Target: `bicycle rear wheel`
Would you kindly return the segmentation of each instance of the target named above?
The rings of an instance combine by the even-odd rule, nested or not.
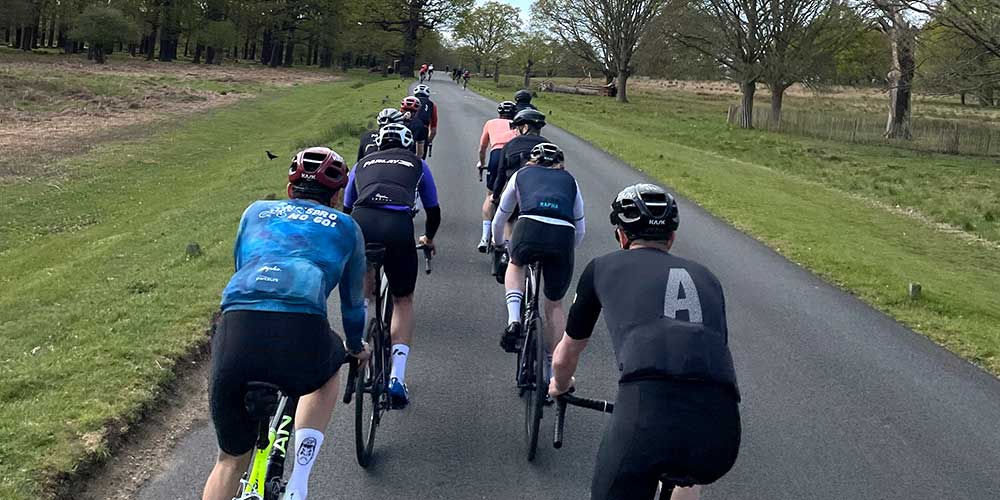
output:
[[[384,358],[381,354],[383,346],[381,329],[377,318],[372,318],[369,323],[367,331],[367,336],[372,348],[372,355],[367,361],[358,367],[358,374],[354,388],[356,453],[358,464],[365,469],[370,464],[376,434],[380,421],[383,409],[382,402],[385,384],[384,375]]]

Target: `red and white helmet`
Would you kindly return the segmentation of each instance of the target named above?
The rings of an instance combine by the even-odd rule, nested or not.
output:
[[[338,191],[347,185],[348,179],[348,171],[343,159],[337,152],[325,147],[312,147],[303,150],[296,154],[289,168],[288,179],[290,196],[293,188],[307,189],[326,189],[332,191]]]
[[[401,112],[411,112],[411,113],[419,111],[422,105],[421,101],[416,97],[412,96],[408,96],[402,99],[400,109]]]

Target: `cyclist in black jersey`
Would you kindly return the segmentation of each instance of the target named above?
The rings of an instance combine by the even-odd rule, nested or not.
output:
[[[359,160],[365,156],[378,150],[378,148],[375,143],[380,129],[390,123],[405,124],[406,118],[404,114],[395,108],[385,108],[379,112],[376,118],[377,128],[363,133],[360,138],[357,160]]]
[[[679,222],[676,201],[660,186],[640,184],[625,188],[613,202],[610,217],[622,250],[592,260],[581,275],[563,338],[555,349],[549,394],[554,397],[569,391],[574,385],[573,374],[602,309],[621,374],[616,405],[598,453],[592,485],[591,500],[652,499],[661,474],[679,484],[697,486],[675,489],[672,499],[698,499],[701,485],[715,482],[732,468],[738,453],[741,436],[738,387],[729,347],[723,290],[717,278],[702,265],[670,254]]]
[[[533,95],[531,91],[524,89],[522,89],[517,91],[514,95],[515,107],[517,113],[526,109],[538,109],[531,102]]]
[[[585,234],[584,204],[579,188],[573,176],[563,168],[564,155],[557,145],[542,142],[532,149],[527,164],[513,175],[503,193],[493,223],[493,236],[495,244],[505,243],[503,227],[518,205],[520,213],[510,241],[507,246],[511,259],[505,274],[505,296],[508,313],[508,323],[501,339],[501,347],[508,352],[517,352],[522,333],[521,322],[521,303],[523,299],[524,267],[533,262],[541,262],[544,300],[544,326],[547,352],[551,353],[565,327],[565,312],[561,301],[569,288],[574,264],[574,250]]]
[[[438,121],[438,117],[436,105],[431,101],[429,97],[431,90],[429,86],[424,84],[420,84],[414,87],[413,94],[420,102],[420,107],[416,113],[412,115],[410,127],[414,135],[417,155],[426,159],[428,146],[433,143],[437,131]]]
[[[494,206],[499,205],[501,194],[512,176],[518,170],[528,161],[532,149],[539,144],[550,142],[539,133],[546,123],[544,114],[536,110],[526,110],[516,114],[511,122],[510,126],[521,134],[507,142],[501,151],[491,192]],[[509,224],[504,228],[504,237],[509,240],[512,228]],[[517,218],[516,211],[512,218]],[[494,232],[497,227],[493,226]]]

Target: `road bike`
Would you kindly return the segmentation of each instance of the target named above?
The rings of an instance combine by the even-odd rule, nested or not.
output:
[[[568,405],[586,408],[606,413],[614,413],[614,403],[608,401],[578,397],[570,393],[566,393],[557,397],[556,404],[556,422],[553,437],[553,447],[559,450],[562,446],[564,435],[565,412]],[[654,500],[670,500],[674,487],[689,487],[696,484],[694,480],[688,477],[680,478],[674,477],[668,474],[662,474],[660,478],[660,482],[657,492],[654,496]]]
[[[533,461],[536,456],[540,425],[543,415],[543,408],[548,386],[545,375],[545,364],[546,354],[542,319],[539,308],[539,296],[541,272],[541,263],[535,262],[528,265],[525,277],[524,296],[522,303],[522,317],[524,330],[523,341],[518,352],[515,377],[518,390],[524,404],[524,422],[528,461]]]
[[[358,463],[362,468],[366,468],[371,464],[376,434],[383,415],[392,409],[389,394],[389,385],[392,362],[392,342],[390,332],[393,309],[393,304],[383,267],[386,249],[384,245],[377,243],[367,243],[366,248],[366,257],[374,278],[373,290],[375,291],[374,316],[369,320],[366,330],[366,338],[372,353],[368,360],[359,366],[356,377],[345,392],[344,403],[350,403],[354,398],[355,412],[355,433],[356,455]],[[431,253],[429,248],[418,246],[425,254],[425,274],[431,274]]]
[[[247,471],[242,477],[234,500],[279,500],[285,489],[284,470],[287,448],[292,439],[293,423],[298,398],[289,396],[278,386],[270,383],[258,381],[251,381],[246,384],[244,404],[249,415],[257,424],[257,437],[252,454],[252,460]],[[349,356],[343,361],[350,366],[348,381],[349,386],[357,374],[357,359]]]

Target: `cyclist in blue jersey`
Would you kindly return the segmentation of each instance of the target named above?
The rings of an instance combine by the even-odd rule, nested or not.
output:
[[[363,280],[366,271],[363,236],[359,227],[350,217],[332,207],[347,178],[347,169],[340,155],[328,148],[314,147],[297,153],[289,170],[288,201],[256,201],[245,210],[237,233],[234,252],[236,270],[222,294],[222,316],[212,343],[212,373],[210,387],[210,409],[220,449],[219,457],[205,485],[203,500],[230,500],[237,489],[242,472],[247,469],[257,430],[244,405],[245,385],[252,380],[277,385],[289,396],[299,397],[294,427],[296,459],[284,500],[306,500],[309,475],[336,402],[339,384],[338,369],[348,354],[364,359],[368,353],[362,337],[365,318]],[[327,320],[327,297],[338,286],[347,345],[331,330]]]
[[[412,132],[401,124],[388,124],[380,130],[376,142],[379,150],[366,156],[351,170],[344,200],[345,209],[360,224],[366,243],[381,243],[386,249],[383,268],[387,277],[394,308],[390,327],[393,357],[389,388],[392,406],[403,409],[408,403],[408,392],[405,383],[405,370],[415,327],[413,311],[413,296],[418,269],[412,211],[416,205],[418,194],[426,213],[425,234],[418,239],[421,245],[434,249],[433,239],[440,225],[441,215],[434,179],[426,162],[407,149],[414,142]]]

